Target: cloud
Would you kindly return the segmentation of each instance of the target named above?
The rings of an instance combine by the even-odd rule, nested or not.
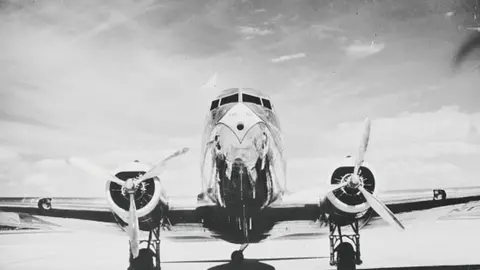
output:
[[[442,142],[451,142],[466,141],[471,134],[471,129],[478,126],[478,113],[472,114],[468,114],[460,111],[458,106],[444,106],[436,111],[428,112],[404,112],[399,114],[395,117],[388,117],[372,119],[372,128],[371,133],[372,143],[378,144],[378,146],[399,145],[403,145],[407,143]],[[363,127],[363,122],[345,122],[338,125],[335,133],[328,136],[328,142],[337,144],[351,141],[356,134],[361,134]]]
[[[0,162],[11,161],[20,158],[20,155],[14,150],[9,147],[0,145]]]
[[[444,15],[446,16],[444,17],[450,17],[455,15],[455,12],[454,11],[450,11],[448,13],[447,11]]]
[[[239,27],[238,28],[238,32],[245,35],[264,36],[269,35],[274,33],[274,31],[270,29],[263,29],[254,27],[250,27],[243,26]]]
[[[443,107],[437,111],[420,113],[411,113],[407,112],[391,117],[372,119],[372,124],[369,149],[369,155],[377,160],[401,158],[435,158],[445,156],[463,156],[480,154],[480,149],[478,143],[478,135],[471,131],[476,130],[478,114],[468,114],[459,111],[457,107]],[[319,140],[330,149],[341,149],[345,153],[355,153],[364,127],[363,121],[359,122],[347,122],[339,124],[331,131],[320,135]]]
[[[465,142],[427,142],[426,141],[419,143],[412,143],[404,145],[400,147],[392,145],[388,146],[384,146],[380,149],[372,150],[377,159],[415,158],[435,158],[439,156],[457,156],[480,155],[480,145],[472,144]]]
[[[340,28],[321,24],[315,24],[317,25],[312,25],[309,30],[312,33],[318,38],[321,39],[329,38],[333,38],[337,37],[344,32],[344,30]],[[346,37],[340,36],[339,39],[342,39]]]
[[[453,187],[471,186],[473,178],[461,167],[448,162],[436,161],[429,162],[427,163],[422,160],[411,159],[407,160],[400,160],[390,161],[378,164],[375,166],[377,174],[377,182],[380,190],[391,190],[414,189],[430,188]]]
[[[277,15],[271,18],[270,21],[273,22],[279,21],[284,15],[282,14],[277,14]]]
[[[475,165],[480,159],[480,136],[477,130],[480,125],[480,113],[465,113],[455,106],[445,106],[435,111],[423,112],[406,112],[390,117],[384,117],[372,119],[370,142],[366,156],[366,160],[374,170],[381,190],[448,187],[457,186],[468,186],[475,185]],[[307,142],[290,142],[287,146],[308,148],[310,157],[306,157],[302,154],[292,156],[287,163],[288,178],[296,181],[295,189],[307,188],[317,185],[325,185],[336,166],[348,155],[356,156],[364,126],[364,121],[343,122],[331,128],[324,128],[313,136],[306,136]],[[315,183],[311,180],[311,175],[317,175]],[[298,122],[295,127],[300,128]]]
[[[172,195],[198,192],[201,182],[199,178],[200,141],[213,92],[197,90],[202,85],[219,87],[218,78],[211,74],[220,70],[224,87],[253,87],[264,91],[271,96],[285,131],[287,151],[292,153],[289,168],[289,187],[311,187],[324,182],[317,175],[328,176],[331,166],[348,154],[355,154],[362,129],[361,117],[370,115],[373,121],[371,146],[366,158],[378,169],[379,181],[414,187],[427,183],[421,179],[437,179],[441,185],[455,178],[470,180],[477,174],[473,171],[480,158],[478,153],[479,135],[478,93],[473,76],[459,75],[454,79],[447,73],[452,45],[461,34],[443,16],[451,7],[433,16],[423,5],[415,5],[417,12],[411,19],[411,4],[402,4],[400,9],[382,3],[338,5],[311,2],[266,4],[265,11],[254,13],[258,6],[232,4],[228,1],[207,2],[175,1],[157,4],[150,1],[117,1],[106,4],[88,1],[62,3],[22,1],[19,6],[0,10],[0,36],[2,40],[0,55],[0,145],[0,182],[11,184],[0,195],[44,194],[90,196],[104,196],[104,182],[64,163],[64,159],[76,155],[83,156],[109,169],[135,159],[151,164],[164,157],[165,152],[186,146],[195,147],[192,152],[173,163],[162,178]],[[351,61],[345,55],[355,59],[369,56],[388,42],[390,51],[372,61]],[[385,43],[369,45],[349,44],[350,39],[371,39],[374,32]],[[42,190],[33,184],[43,181],[57,190]],[[304,57],[303,61],[292,61],[287,65],[273,64]],[[428,90],[432,84],[439,85],[438,89]],[[289,56],[284,52],[303,52]],[[20,184],[27,179],[31,186]],[[440,41],[432,46],[431,40]]]
[[[369,45],[357,43],[349,45],[345,49],[347,56],[351,57],[352,58],[364,58],[378,53],[384,49],[386,44],[382,43],[376,44],[372,41],[373,42]]]
[[[306,54],[304,53],[296,53],[298,54],[286,55],[271,59],[271,62],[275,63],[279,63],[292,60],[306,57]]]
[[[40,169],[53,169],[60,168],[67,165],[67,164],[66,160],[62,159],[43,159],[34,163],[34,166]]]

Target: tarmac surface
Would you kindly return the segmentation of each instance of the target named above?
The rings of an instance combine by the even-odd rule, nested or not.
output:
[[[445,270],[454,267],[458,269],[480,269],[480,250],[478,246],[480,239],[480,219],[459,219],[452,220],[425,220],[413,222],[405,222],[406,230],[402,232],[387,226],[381,226],[361,232],[361,248],[363,263],[358,269],[433,266],[449,266]],[[6,270],[73,269],[128,269],[128,240],[125,234],[109,234],[93,226],[60,232],[50,232],[4,233],[0,234],[0,270]],[[243,269],[335,269],[329,265],[329,249],[328,238],[324,237],[317,239],[311,238],[291,240],[273,240],[251,245],[244,252],[246,260]],[[220,241],[192,242],[174,242],[162,240],[162,269],[231,269],[227,263],[231,253],[239,246]],[[315,259],[305,259],[305,257],[319,257]],[[186,263],[178,261],[200,261]],[[207,260],[215,262],[202,262]]]

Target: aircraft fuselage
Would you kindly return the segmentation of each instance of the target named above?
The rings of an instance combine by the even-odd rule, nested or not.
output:
[[[232,242],[242,242],[253,241],[252,234],[255,230],[255,224],[262,224],[260,212],[281,197],[285,189],[285,161],[279,123],[268,97],[256,90],[234,88],[225,90],[212,102],[208,116],[202,144],[203,148],[203,155],[201,167],[202,171],[203,193],[206,198],[223,210],[215,212],[224,214],[217,214],[216,223],[219,230],[229,230],[229,235],[238,230],[238,240],[228,240]],[[223,236],[225,232],[220,232]],[[260,231],[269,229],[265,228]]]

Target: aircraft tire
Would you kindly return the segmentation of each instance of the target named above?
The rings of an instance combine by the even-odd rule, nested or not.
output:
[[[350,243],[344,242],[337,247],[337,269],[340,270],[354,270],[356,269],[355,256],[355,252],[353,247]]]
[[[139,250],[139,255],[138,257],[131,261],[130,266],[127,270],[153,270],[155,269],[154,264],[155,257],[153,253],[150,249],[146,248]]]
[[[238,264],[242,263],[244,259],[243,252],[239,250],[235,250],[237,251],[232,252],[231,257],[231,262],[234,264]]]

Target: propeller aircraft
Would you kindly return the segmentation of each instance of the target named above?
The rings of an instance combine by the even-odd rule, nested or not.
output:
[[[239,249],[232,252],[230,262],[241,264],[244,258],[243,251],[251,244],[296,234],[292,221],[305,223],[310,237],[328,237],[330,248],[330,264],[340,269],[354,269],[362,263],[360,249],[360,229],[369,224],[375,214],[400,231],[406,228],[395,214],[412,211],[420,211],[450,204],[456,204],[480,199],[480,189],[476,187],[449,189],[415,190],[383,195],[376,192],[376,180],[373,168],[364,161],[370,139],[371,121],[366,118],[364,131],[356,158],[347,157],[331,172],[311,176],[328,181],[330,187],[324,190],[313,189],[291,193],[286,188],[286,160],[284,156],[282,134],[275,108],[267,95],[260,91],[248,88],[233,88],[224,90],[211,102],[202,142],[201,176],[202,188],[195,198],[177,198],[167,196],[160,177],[167,167],[169,161],[188,152],[187,147],[170,155],[151,168],[137,161],[112,173],[82,158],[71,158],[69,163],[106,181],[106,198],[70,198],[56,197],[0,198],[0,210],[12,212],[29,213],[40,216],[54,216],[116,223],[128,233],[130,252],[129,269],[161,269],[160,245],[162,237],[177,239],[185,238],[182,232],[189,231],[199,237],[219,239],[239,245]],[[140,240],[141,231],[148,233],[148,240]],[[286,226],[289,230],[280,229]]]

